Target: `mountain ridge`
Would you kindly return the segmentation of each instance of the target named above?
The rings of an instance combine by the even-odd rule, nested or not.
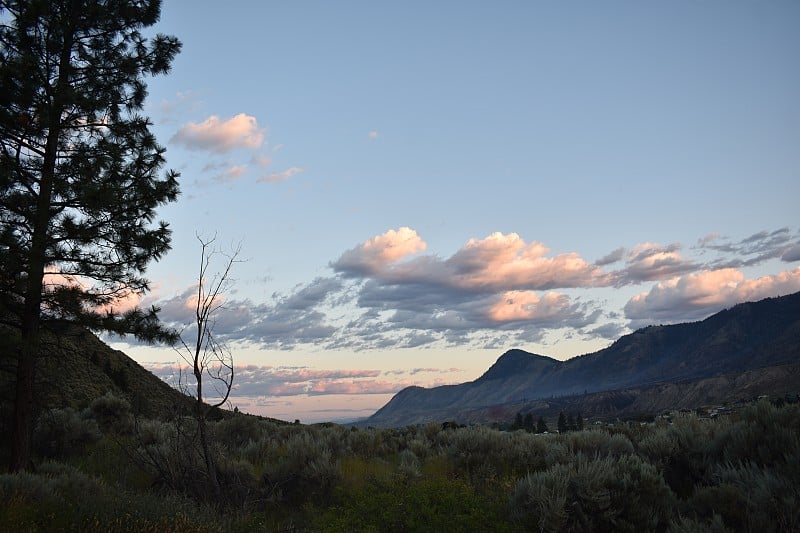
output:
[[[401,390],[384,406],[364,421],[364,425],[409,425],[430,417],[433,410],[446,420],[466,411],[528,400],[630,389],[641,389],[660,384],[699,381],[717,376],[740,374],[750,370],[800,363],[800,292],[786,296],[742,303],[695,322],[670,325],[648,326],[620,338],[607,348],[562,361],[516,348],[506,352],[482,375],[472,382],[430,388],[414,387]]]

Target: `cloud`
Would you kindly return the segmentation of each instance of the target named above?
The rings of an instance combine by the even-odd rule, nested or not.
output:
[[[251,162],[261,168],[268,168],[272,161],[271,158],[265,155],[261,154],[257,154],[251,158]]]
[[[244,397],[285,397],[303,395],[374,394],[394,393],[410,385],[419,384],[408,380],[394,381],[376,379],[383,373],[379,370],[361,369],[319,369],[248,365],[235,367],[235,376],[234,386],[231,392],[231,398]],[[175,383],[180,375],[187,376],[187,369],[175,364],[154,364],[145,364],[147,369],[165,381]]]
[[[412,255],[425,250],[427,246],[414,229],[402,227],[397,230],[390,230],[383,234],[372,238],[360,245],[346,252],[332,265],[334,269],[346,273],[361,275],[375,274],[385,270],[388,265]]]
[[[791,262],[800,261],[800,243],[786,249],[781,256],[781,260],[787,262]]]
[[[161,123],[171,123],[175,115],[194,111],[200,108],[203,103],[196,94],[190,91],[178,91],[172,99],[164,99],[159,102],[156,108],[158,112],[162,115]]]
[[[286,181],[295,175],[300,173],[304,171],[304,169],[299,167],[290,167],[290,168],[281,172],[274,173],[267,175],[259,177],[257,180],[258,183],[264,182],[273,183],[278,183]]]
[[[215,178],[217,181],[224,182],[228,182],[235,181],[245,174],[248,168],[247,165],[233,165],[226,170],[221,174]]]
[[[444,262],[451,274],[455,276],[454,281],[459,287],[486,290],[544,290],[553,288],[586,287],[602,284],[604,275],[600,268],[587,262],[576,253],[565,253],[550,257],[544,257],[549,250],[540,242],[532,242],[528,244],[516,233],[504,234],[496,232],[483,239],[471,239],[455,254]]]
[[[594,322],[599,315],[592,302],[575,302],[563,294],[552,292],[541,294],[534,292],[557,287],[590,287],[608,284],[610,278],[598,266],[590,264],[574,252],[548,256],[549,250],[540,242],[525,243],[517,234],[494,233],[483,239],[471,239],[449,258],[443,259],[430,254],[419,255],[427,246],[415,230],[405,227],[377,236],[346,252],[330,266],[340,275],[356,281],[358,306],[364,313],[348,324],[349,337],[338,341],[338,347],[357,349],[396,346],[416,346],[440,341],[454,344],[471,342],[483,332],[505,330],[512,339],[539,339],[546,329],[573,327],[580,328]]]
[[[375,140],[379,138],[380,137],[380,133],[377,131],[373,130],[368,133],[369,140]]]
[[[793,234],[787,226],[771,231],[763,230],[753,234],[737,242],[723,237],[717,237],[713,239],[704,239],[698,243],[698,248],[704,251],[714,251],[724,255],[708,265],[714,269],[756,266],[769,260],[779,258],[784,261],[791,262],[800,259],[800,244],[798,240],[800,233]]]
[[[566,253],[551,257],[544,257],[549,250],[539,242],[527,244],[515,233],[508,234],[494,233],[483,239],[471,239],[451,257],[445,260],[432,256],[422,256],[410,261],[399,262],[411,255],[425,250],[426,245],[414,230],[404,227],[373,238],[361,245],[344,253],[339,259],[331,264],[334,270],[348,276],[366,276],[400,284],[436,285],[460,291],[491,292],[510,290],[545,290],[554,288],[583,287],[607,284],[606,277],[600,268],[587,262],[575,253]]]
[[[620,247],[611,252],[605,256],[595,261],[595,265],[599,266],[603,266],[617,262],[624,258],[625,251],[625,247]]]
[[[655,243],[646,242],[635,246],[627,254],[625,268],[613,273],[616,286],[640,283],[646,281],[664,280],[679,275],[698,270],[700,266],[697,262],[686,259],[680,253],[681,246],[678,242],[666,246]]]
[[[635,296],[628,301],[624,308],[626,317],[630,320],[675,322],[701,318],[741,302],[759,300],[765,298],[789,294],[800,290],[800,266],[796,269],[748,280],[741,271],[731,268],[712,270],[705,270],[660,282],[648,291]]]
[[[259,128],[255,117],[242,113],[223,121],[216,115],[212,115],[204,121],[198,124],[190,122],[182,126],[170,141],[194,150],[204,150],[219,153],[225,153],[238,148],[254,149],[260,147],[264,140],[264,130]]]
[[[470,238],[448,258],[431,253],[423,237],[410,227],[398,227],[368,239],[346,251],[329,264],[333,275],[322,276],[258,303],[229,296],[216,324],[221,340],[249,343],[270,349],[291,350],[301,346],[327,350],[346,349],[355,351],[457,345],[496,348],[546,342],[557,331],[584,339],[612,339],[629,328],[656,322],[675,322],[699,319],[736,303],[800,290],[800,268],[751,280],[737,268],[714,268],[714,263],[726,258],[733,260],[741,246],[767,250],[785,240],[785,230],[755,234],[737,243],[716,235],[697,240],[700,245],[684,250],[681,244],[641,243],[629,248],[619,248],[593,264],[586,261],[577,252],[553,253],[540,241],[527,242],[515,233],[493,233],[482,239]],[[193,322],[191,299],[195,289],[190,287],[183,293],[155,302],[162,307],[162,319],[173,327]],[[595,289],[609,290],[646,281],[655,283],[649,290],[632,297],[622,309],[608,309],[608,304],[595,298]],[[783,253],[784,260],[792,260],[795,244],[790,240]],[[620,269],[608,272],[601,265],[624,261]],[[710,251],[720,255],[709,263],[698,259]],[[730,252],[714,251],[710,247],[732,247]]]
[[[96,296],[102,304],[95,307],[94,311],[98,313],[122,313],[132,310],[141,305],[144,298],[144,293],[120,285],[114,286],[104,286],[84,277],[63,272],[53,265],[49,265],[44,268],[43,283],[43,292],[51,293],[63,288],[75,289]]]
[[[553,292],[548,293],[540,297],[532,291],[507,291],[501,296],[496,304],[489,308],[488,313],[490,320],[497,322],[529,321],[546,322],[550,320],[562,320],[570,307],[570,302],[567,296]]]

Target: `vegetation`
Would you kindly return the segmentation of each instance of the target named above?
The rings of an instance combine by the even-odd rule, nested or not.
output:
[[[306,426],[272,421],[244,414],[208,422],[217,475],[224,499],[218,501],[205,481],[202,455],[184,454],[185,438],[198,428],[194,416],[168,421],[135,418],[128,402],[108,394],[81,408],[52,409],[37,425],[34,438],[37,467],[33,472],[0,475],[0,530],[29,531],[40,529],[247,531],[437,531],[446,530],[543,531],[797,531],[800,525],[800,404],[774,405],[764,400],[727,415],[710,420],[689,412],[650,423],[622,423],[563,434],[546,434],[438,424],[392,429],[357,429],[331,424]]]
[[[120,313],[113,310],[120,300],[147,292],[146,265],[169,250],[171,233],[164,222],[153,224],[157,207],[178,198],[177,172],[161,174],[165,153],[150,131],[150,122],[141,113],[147,91],[144,77],[166,73],[181,46],[176,38],[160,35],[148,40],[140,32],[156,23],[160,15],[159,0],[125,1],[71,0],[0,1],[0,236],[0,322],[18,330],[20,341],[15,352],[15,395],[11,470],[16,471],[27,467],[34,419],[34,386],[42,332],[78,323],[91,329],[134,334],[146,340],[171,340],[175,337],[159,325],[155,308],[145,312],[137,308]]]

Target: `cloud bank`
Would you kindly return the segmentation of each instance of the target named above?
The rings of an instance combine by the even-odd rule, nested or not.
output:
[[[395,393],[408,386],[428,383],[415,377],[422,373],[436,373],[441,375],[458,371],[458,369],[415,369],[401,372],[366,369],[313,369],[305,367],[280,367],[248,365],[235,367],[235,382],[231,397],[283,397],[307,395],[378,394]],[[177,364],[159,364],[151,363],[144,366],[167,383],[175,384],[182,376],[187,376],[187,369]],[[438,378],[435,383],[448,383]]]
[[[228,299],[217,323],[217,335],[234,342],[248,342],[273,349],[290,350],[297,348],[364,350],[457,345],[491,348],[547,342],[548,335],[559,330],[562,337],[612,340],[630,329],[653,323],[667,323],[699,319],[740,302],[787,294],[800,290],[800,266],[765,275],[748,276],[744,268],[771,262],[780,266],[795,261],[800,235],[784,229],[757,233],[737,242],[711,233],[688,248],[679,243],[663,244],[648,242],[617,248],[592,263],[575,251],[555,253],[539,241],[527,242],[516,233],[493,233],[483,238],[470,238],[449,258],[434,254],[416,229],[401,227],[374,236],[351,248],[329,263],[331,274],[300,285],[288,294],[274,294],[267,302]],[[160,301],[162,319],[171,324],[190,324],[192,288]],[[614,294],[626,287],[646,287],[614,309],[597,293]]]

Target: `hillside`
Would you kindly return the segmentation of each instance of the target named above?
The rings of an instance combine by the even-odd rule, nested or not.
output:
[[[141,366],[122,352],[111,348],[90,332],[79,328],[69,328],[56,334],[43,335],[40,358],[37,362],[35,393],[37,409],[69,407],[81,409],[87,406],[92,400],[109,392],[129,400],[135,413],[145,418],[162,418],[172,415],[178,409],[189,409],[192,400],[169,385]],[[4,354],[0,368],[0,393],[3,405],[9,408],[13,404],[14,362],[12,357],[17,339],[15,330],[4,328],[0,332],[0,350]],[[227,411],[217,409],[215,417],[227,416]],[[4,412],[3,420],[9,414]]]
[[[487,422],[494,418],[489,412],[505,405],[519,406],[530,400],[544,400],[572,396],[592,396],[596,393],[635,390],[637,398],[645,390],[651,398],[660,385],[673,384],[677,387],[695,388],[709,378],[727,376],[742,386],[754,379],[753,390],[763,394],[776,388],[800,390],[800,377],[789,369],[800,362],[800,292],[789,296],[741,304],[698,322],[665,326],[651,326],[622,337],[606,349],[563,361],[514,349],[505,353],[481,377],[469,383],[431,388],[413,387],[402,390],[386,405],[365,421],[365,425],[386,426],[405,425],[434,420],[456,419]],[[662,409],[672,405],[681,409],[681,393],[669,402],[662,391],[663,400],[650,399],[640,410]],[[693,397],[697,401],[722,401],[734,395],[730,392]],[[747,371],[767,368],[785,368],[768,374],[774,378],[762,379]],[[593,411],[612,413],[618,408]],[[583,412],[593,410],[587,403]]]

